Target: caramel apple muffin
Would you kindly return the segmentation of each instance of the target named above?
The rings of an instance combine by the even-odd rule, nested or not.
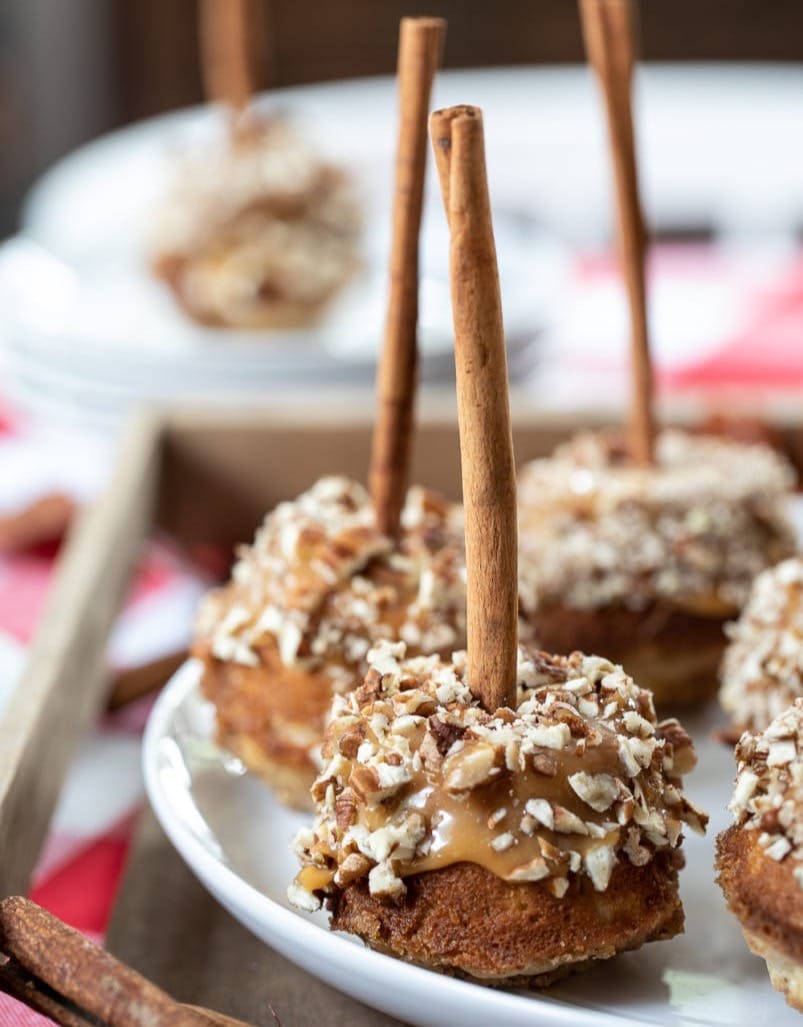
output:
[[[456,654],[451,663],[435,657],[405,658],[405,644],[382,642],[369,655],[370,669],[360,689],[336,698],[324,748],[325,765],[312,788],[317,814],[313,825],[300,831],[294,844],[302,867],[288,894],[292,902],[310,912],[324,903],[331,912],[331,928],[356,934],[377,949],[436,970],[498,984],[544,986],[570,972],[650,941],[672,937],[684,928],[678,881],[684,823],[703,831],[706,818],[681,793],[681,776],[696,763],[691,740],[676,720],[657,724],[650,694],[609,661],[576,652],[565,658],[519,647],[517,708],[485,712],[465,682],[465,654]]]
[[[153,270],[170,288],[187,315],[202,324],[239,329],[290,328],[309,324],[319,317],[327,303],[341,290],[359,268],[360,212],[353,183],[344,171],[323,161],[285,120],[259,118],[252,114],[246,129],[235,134],[229,141],[187,153],[178,164],[172,184],[155,215],[155,229],[151,245]]]
[[[787,507],[794,476],[790,465],[769,447],[666,429],[656,438],[655,465],[647,468],[631,461],[621,435],[612,431],[580,434],[550,456],[525,465],[519,477],[520,543],[520,590],[523,616],[532,627],[539,645],[552,651],[603,651],[654,694],[658,706],[688,706],[708,698],[716,688],[718,667],[725,645],[724,624],[740,613],[755,575],[794,552],[795,538]]]
[[[737,775],[731,808],[735,823],[717,838],[717,858],[718,882],[732,911],[738,919],[750,950],[765,959],[773,987],[782,992],[790,1005],[803,1012],[803,698],[797,698],[795,704],[774,719],[762,732],[744,734],[736,747]]]
[[[281,800],[300,809],[310,807],[309,788],[320,766],[319,751],[332,697],[360,684],[367,669],[366,655],[373,644],[383,639],[406,641],[412,652],[448,654],[465,645],[465,566],[461,508],[424,489],[412,488],[408,493],[398,544],[378,533],[372,501],[362,485],[342,477],[325,477],[292,502],[283,502],[267,516],[252,545],[243,549],[227,585],[211,593],[201,605],[194,653],[203,663],[202,690],[215,706],[219,742],[274,787]]]
[[[726,626],[729,643],[722,662],[719,698],[721,706],[730,717],[734,742],[744,731],[762,731],[803,694],[803,558],[793,557],[762,573],[755,579],[748,602],[738,620]]]

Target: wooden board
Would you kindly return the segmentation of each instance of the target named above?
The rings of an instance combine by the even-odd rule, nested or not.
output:
[[[253,409],[187,410],[165,416],[163,471],[157,514],[158,523],[185,544],[212,543],[227,545],[250,538],[257,523],[280,500],[294,497],[324,474],[340,473],[366,481],[373,410],[364,404],[358,416],[346,407],[329,405],[321,412],[282,410],[277,414]],[[424,401],[414,443],[412,481],[436,488],[453,499],[460,496],[459,449],[454,405],[433,409]],[[577,418],[563,415],[535,416],[531,411],[517,415],[514,404],[514,441],[518,463],[547,454],[577,426]],[[587,420],[584,426],[598,426]]]
[[[156,492],[160,451],[157,443],[159,428],[151,422],[142,422],[130,436],[121,456],[120,466],[106,494],[94,509],[86,511],[70,534],[23,677],[0,721],[0,896],[25,892],[73,751],[102,704],[108,679],[105,657],[106,643],[144,535],[150,523]]]

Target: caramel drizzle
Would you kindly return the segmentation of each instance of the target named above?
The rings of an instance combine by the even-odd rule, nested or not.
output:
[[[611,775],[632,791],[632,783],[621,770],[616,733],[612,728],[601,733],[595,744],[575,743],[575,751],[544,749],[536,751],[535,759],[541,766],[552,764],[548,774],[529,766],[522,772],[502,768],[492,781],[462,792],[446,790],[439,775],[420,769],[394,800],[371,807],[360,804],[358,822],[372,832],[390,823],[400,824],[408,812],[422,813],[426,826],[424,851],[408,860],[393,859],[397,875],[404,877],[465,861],[477,864],[505,880],[523,879],[515,870],[538,858],[545,859],[551,877],[567,874],[572,851],[582,858],[598,847],[619,848],[632,821],[629,815],[621,825],[617,820],[620,799],[600,813],[579,798],[568,781],[575,772]],[[598,836],[553,830],[537,822],[528,836],[520,827],[528,799],[544,799],[600,829]],[[310,890],[327,886],[335,874],[318,867],[306,867],[297,878],[297,883]],[[679,818],[680,810],[668,811],[660,793],[648,797],[650,809]],[[514,840],[510,847],[499,849],[492,843],[508,831]],[[324,854],[335,861],[345,855],[339,845]],[[365,739],[377,743],[376,735],[368,728]]]
[[[617,764],[616,745],[609,741],[587,750],[583,755],[560,753],[560,769],[551,778],[533,770],[512,773],[504,769],[495,781],[465,793],[454,793],[432,783],[423,772],[416,775],[392,815],[394,820],[408,808],[422,812],[428,825],[431,844],[427,854],[399,866],[398,873],[402,876],[433,870],[464,861],[479,865],[503,879],[511,879],[517,867],[539,857],[554,865],[549,870],[560,873],[567,869],[570,850],[584,855],[594,847],[617,844],[622,831],[610,823],[616,812],[613,807],[601,813],[593,810],[578,797],[567,781],[574,772],[609,773]],[[527,800],[540,797],[565,808],[585,822],[608,826],[603,837],[594,838],[576,833],[563,833],[538,825],[529,837],[520,828]],[[508,832],[516,839],[510,847],[499,851],[493,847],[493,841]],[[368,812],[366,821],[371,829],[382,825],[383,810]],[[563,858],[548,854],[551,845],[563,853]],[[493,815],[503,808],[506,813],[494,822]]]

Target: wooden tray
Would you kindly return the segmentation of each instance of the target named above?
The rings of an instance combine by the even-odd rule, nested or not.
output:
[[[143,539],[154,529],[164,529],[189,548],[201,544],[229,545],[250,539],[263,514],[280,500],[293,497],[324,473],[340,472],[364,480],[368,461],[371,423],[369,410],[358,416],[330,407],[324,412],[199,410],[141,416],[131,425],[121,450],[116,471],[104,497],[84,514],[67,544],[26,671],[0,725],[0,895],[25,892],[74,748],[102,706],[109,683],[105,659],[106,642]],[[107,937],[108,948],[183,1001],[201,1004],[256,1024],[275,1023],[271,1005],[283,1024],[390,1024],[395,1021],[363,1007],[302,972],[252,938],[207,895],[174,852],[148,812],[141,823]],[[413,480],[459,496],[458,443],[452,407],[435,413],[423,411],[416,438]],[[574,418],[538,418],[530,414],[513,419],[518,462],[547,453],[578,424]]]

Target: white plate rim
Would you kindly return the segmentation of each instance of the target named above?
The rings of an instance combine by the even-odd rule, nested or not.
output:
[[[149,717],[144,735],[142,761],[146,792],[154,812],[171,843],[206,889],[254,934],[254,928],[239,912],[249,908],[273,937],[270,946],[297,964],[294,953],[300,949],[315,951],[318,958],[317,969],[307,971],[366,1004],[397,1016],[404,1016],[405,1002],[376,1002],[377,989],[366,985],[393,977],[393,991],[402,995],[435,992],[438,1002],[456,1010],[469,1002],[478,1015],[487,1017],[487,1023],[502,1022],[511,1025],[542,1025],[546,1027],[612,1027],[646,1022],[635,1018],[613,1014],[536,995],[524,996],[454,978],[410,964],[359,945],[304,918],[304,914],[284,908],[237,875],[229,866],[215,858],[174,813],[159,780],[158,761],[159,741],[168,735],[167,729],[175,709],[198,685],[201,664],[191,658],[173,675],[160,694]],[[358,981],[357,987],[342,988],[343,975]],[[363,964],[355,974],[354,961]]]

